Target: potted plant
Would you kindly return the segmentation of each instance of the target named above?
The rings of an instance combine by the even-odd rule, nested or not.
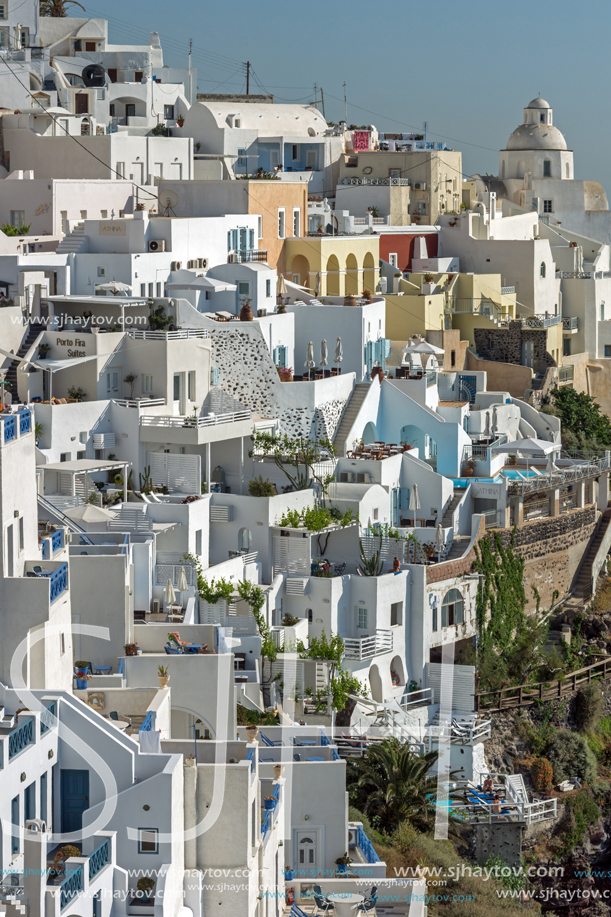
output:
[[[255,725],[248,725],[245,729],[246,734],[250,743],[254,742],[257,736],[259,731],[259,727]]]
[[[274,765],[273,766],[273,770],[276,778],[279,779],[281,778],[284,771],[284,766],[280,764],[276,764]]]
[[[250,304],[252,300],[248,297],[244,297],[241,301],[241,308],[239,317],[241,322],[250,322],[254,320],[253,313]]]
[[[293,382],[293,371],[292,367],[278,367],[278,371],[280,378],[282,382]]]
[[[138,655],[138,650],[139,648],[137,643],[129,643],[124,646],[126,656],[134,656]]]
[[[472,460],[466,460],[463,465],[463,476],[470,477],[474,475],[475,469],[475,462]]]
[[[414,224],[418,225],[420,221],[420,218],[419,214],[412,214],[411,220]]]
[[[184,124],[184,115],[180,113],[177,119],[177,123],[178,127],[182,127]]]
[[[423,543],[423,549],[425,556],[427,560],[431,560],[434,558],[435,550],[435,546],[431,543]]]
[[[288,881],[293,881],[294,877],[294,870],[288,867],[286,867],[284,871],[285,879]]]
[[[169,666],[159,665],[158,668],[158,679],[161,687],[165,688],[168,684],[170,679],[169,670]]]
[[[349,294],[345,296],[343,305],[346,306],[356,306],[356,299],[354,295]]]
[[[38,359],[45,359],[47,355],[50,350],[50,344],[44,342],[39,345],[38,352]]]
[[[61,853],[64,859],[67,859],[71,857],[81,857],[81,850],[74,845],[66,845],[61,848]]]
[[[372,302],[372,295],[370,290],[366,289],[362,291],[362,298],[364,302],[368,303]]]
[[[317,225],[317,232],[318,234],[322,234],[323,232],[323,224],[319,222]]]
[[[371,376],[372,382],[374,378],[379,377],[380,384],[383,380],[385,375],[383,367],[378,365],[374,365],[371,371]]]
[[[277,306],[276,310],[277,314],[285,314],[286,312],[286,304],[280,300],[277,305]]]
[[[508,459],[509,466],[510,465],[517,465],[517,454],[509,454]]]
[[[137,882],[137,890],[139,894],[139,897],[150,898],[153,889],[155,885],[155,880],[150,877],[144,876],[139,878]]]
[[[269,810],[274,809],[277,801],[275,797],[271,796],[265,796],[263,802],[264,800],[264,809]]]
[[[44,425],[36,420],[34,426],[35,438],[35,442],[36,446],[38,446],[42,435],[44,431]]]
[[[88,686],[88,682],[92,677],[87,668],[82,668],[77,665],[75,675],[76,681],[76,685],[77,689],[81,690],[85,690]]]
[[[130,398],[133,399],[134,395],[134,384],[137,380],[139,376],[135,373],[131,372],[122,380],[126,383],[130,385]]]
[[[348,866],[353,862],[351,856],[350,858],[347,852],[343,855],[335,860],[338,870],[337,870],[339,874],[346,874],[348,871]]]

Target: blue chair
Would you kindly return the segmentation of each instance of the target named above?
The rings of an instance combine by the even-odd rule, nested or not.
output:
[[[183,653],[181,649],[177,647],[173,646],[169,644],[165,644],[164,647],[165,653],[169,655],[182,655]]]
[[[359,907],[359,911],[366,912],[374,910],[378,900],[377,891],[377,887],[372,887],[369,895]]]
[[[334,910],[334,905],[326,898],[325,898],[319,885],[315,885],[313,888],[313,894],[315,903],[318,910],[324,913]]]

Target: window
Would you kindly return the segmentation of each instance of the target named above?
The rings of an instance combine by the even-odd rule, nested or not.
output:
[[[437,607],[436,605],[432,607],[432,632],[438,632],[438,614]]]
[[[296,238],[300,236],[300,224],[301,212],[299,208],[295,208],[293,211],[293,234]]]
[[[571,342],[570,338],[563,338],[563,356],[571,356]],[[611,349],[609,354],[611,357]],[[604,354],[607,356],[607,353]]]
[[[116,165],[116,172],[118,176],[119,177],[124,179],[125,177],[125,162],[117,162]]]
[[[135,82],[142,82],[143,76],[143,72],[141,71],[135,71],[134,76]]]
[[[113,83],[117,82],[117,68],[108,68],[107,72],[108,76],[110,82]]]
[[[463,623],[464,619],[463,612],[463,601],[461,593],[456,589],[451,589],[445,596],[442,604],[441,617],[441,624],[442,628]]]
[[[258,239],[262,239],[263,237],[263,221],[262,216],[258,216],[257,219],[258,230],[257,231],[258,235]]]
[[[154,163],[154,176],[158,177],[159,178],[163,178],[163,163],[161,162],[158,162]]]
[[[545,279],[546,275],[546,266],[544,262],[541,262],[540,269],[540,277]]]
[[[250,552],[252,549],[252,534],[250,530],[246,528],[242,528],[239,532],[238,541],[238,550],[242,552]]]
[[[389,178],[392,179],[399,179],[401,176],[401,170],[399,169],[389,169]]]
[[[10,213],[11,227],[19,227],[25,224],[25,211],[15,210],[11,210]]]
[[[604,301],[600,303],[600,320],[603,321],[605,320],[605,303]]]
[[[402,623],[402,613],[403,603],[401,602],[391,603],[391,626],[400,626]]]
[[[8,18],[8,6],[7,2],[1,2],[0,5],[0,19],[4,20]]]
[[[114,104],[110,104],[109,107],[109,113],[110,117],[115,117],[115,106]]]
[[[181,374],[174,374],[173,379],[173,400],[176,401],[180,400],[181,394]]]
[[[195,371],[189,371],[187,379],[188,379],[188,398],[191,402],[196,400],[196,375]]]
[[[197,556],[201,556],[202,552],[202,529],[196,531],[195,536],[195,552]]]
[[[266,283],[266,297],[270,298],[272,294],[271,291],[271,280],[267,278]]]
[[[238,285],[238,296],[249,296],[250,290],[250,282],[238,282],[237,287]]]
[[[142,374],[142,392],[148,394],[152,393],[153,389],[153,376],[150,374]]]
[[[119,213],[119,218],[121,219],[125,217],[125,210],[121,210],[120,208]]]
[[[398,266],[398,254],[396,253],[390,253],[389,256],[389,263],[392,267],[397,268]]]
[[[24,819],[25,821],[33,819],[36,817],[36,783],[32,783],[26,787],[24,794]]]
[[[146,297],[146,284],[140,284],[140,293],[141,297]]]
[[[241,126],[241,119],[237,118],[234,121],[234,127],[236,128],[240,128]]]
[[[71,453],[67,452],[60,454],[60,462],[67,462],[71,460]]]
[[[164,105],[164,120],[174,120],[174,105]]]
[[[545,159],[543,165],[543,177],[547,178],[551,177],[551,161],[547,159]]]
[[[87,455],[86,451],[77,451],[76,456],[76,460],[86,459]]]
[[[316,150],[308,150],[306,153],[306,169],[317,170],[317,155],[318,155]]]
[[[540,123],[545,123],[546,117],[545,113],[541,111],[540,116]]]
[[[278,208],[278,238],[283,239],[285,238],[285,212],[284,208]]]
[[[306,610],[307,618],[307,619],[309,623],[313,623],[313,609],[310,608]]]
[[[378,508],[376,507],[374,508],[373,509],[373,520],[376,521],[378,520]]]
[[[456,363],[456,354],[455,350],[451,350],[451,367],[455,367]]]
[[[358,613],[358,623],[357,625],[359,629],[368,629],[368,609],[364,607],[358,607],[357,611]]]
[[[149,283],[148,286],[148,294],[149,298],[153,298],[154,296],[154,283]]]
[[[237,155],[238,153],[237,165],[241,166],[245,165],[246,159],[246,148],[238,148]]]
[[[104,266],[98,266],[97,269],[97,276],[102,278],[106,276],[106,271]]]
[[[95,52],[97,46],[95,41],[86,41],[85,44],[85,51],[88,52]]]
[[[292,146],[292,160],[296,162],[299,158],[299,150],[298,145],[294,144]]]
[[[0,30],[0,48],[5,49],[9,48],[10,38],[10,29],[6,27],[2,27]]]
[[[604,357],[607,358],[611,358],[611,345],[604,345]]]
[[[24,552],[24,521],[23,516],[19,516],[19,546],[20,552]]]
[[[86,220],[87,218],[87,211],[85,210],[81,210],[80,213],[80,219],[82,220]]]
[[[19,802],[19,796],[12,798],[11,807],[12,837],[11,840],[11,851],[13,855],[18,854],[20,849],[20,832],[19,825],[20,821],[19,816],[20,807]]]
[[[62,211],[60,212],[61,220],[61,230],[64,234],[67,233],[67,211]]]
[[[553,201],[551,200],[544,200],[543,203],[543,212],[546,213],[552,213],[553,211]]]
[[[158,854],[158,830],[154,828],[142,828],[138,830],[138,854]]]

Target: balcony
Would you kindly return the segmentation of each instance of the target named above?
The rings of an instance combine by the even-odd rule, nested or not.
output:
[[[344,644],[345,658],[348,659],[362,661],[393,650],[393,635],[391,630],[381,630],[370,636],[358,638],[344,638]]]
[[[0,416],[0,421],[2,426],[2,430],[0,434],[0,446],[13,442],[25,435],[32,433],[32,417],[30,409],[26,409],[17,413]]]
[[[578,317],[563,317],[563,331],[572,333],[577,331],[579,326],[579,321]]]
[[[515,285],[509,285],[505,286],[501,286],[501,294],[504,295],[511,295],[516,293],[516,289]]]
[[[46,570],[37,565],[36,561],[26,561],[25,568],[25,576],[33,578],[41,578],[50,580],[50,602],[52,603],[68,590],[68,567],[67,563],[49,562]]]
[[[411,186],[411,181],[407,178],[384,178],[352,177],[350,178],[344,178],[339,181],[339,184],[344,185],[354,185],[383,186]]]
[[[524,327],[532,328],[534,329],[551,327],[563,322],[562,315],[546,315],[544,316],[534,316],[522,319],[522,323]]]
[[[530,477],[518,481],[513,479],[509,481],[508,490],[509,494],[522,494],[535,493],[548,490],[566,487],[572,484],[591,478],[595,478],[609,470],[611,464],[609,451],[604,456],[584,461],[576,461],[572,464],[557,468],[553,471],[540,473],[535,477]]]
[[[162,331],[140,330],[133,328],[125,331],[130,338],[137,340],[165,340],[165,341],[194,338],[202,339],[210,337],[210,331],[206,330],[194,330],[186,329],[170,331]]]
[[[48,560],[55,556],[59,551],[63,550],[65,543],[65,530],[61,527],[49,536],[44,537],[38,542],[41,546],[43,560]]]
[[[238,250],[234,252],[235,263],[267,263],[268,259],[268,254],[267,250]]]
[[[252,431],[252,413],[249,408],[243,410],[219,414],[212,413],[201,416],[140,416],[140,441],[150,443],[157,442],[190,445],[197,445],[240,437],[249,436]],[[228,425],[232,425],[234,429],[228,429]]]
[[[566,280],[570,279],[587,280],[591,279],[594,275],[593,272],[583,271],[580,272],[576,271],[559,271],[555,273],[556,279]]]
[[[559,368],[559,385],[570,383],[572,383],[574,379],[574,367],[571,363],[563,366]]]

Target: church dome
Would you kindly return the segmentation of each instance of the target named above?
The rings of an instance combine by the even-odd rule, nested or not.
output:
[[[530,102],[527,107],[529,109],[550,109],[551,107],[548,102],[540,97],[537,97]]]
[[[520,125],[511,135],[506,146],[506,150],[567,150],[566,142],[562,133],[554,126],[550,124],[526,123]]]

